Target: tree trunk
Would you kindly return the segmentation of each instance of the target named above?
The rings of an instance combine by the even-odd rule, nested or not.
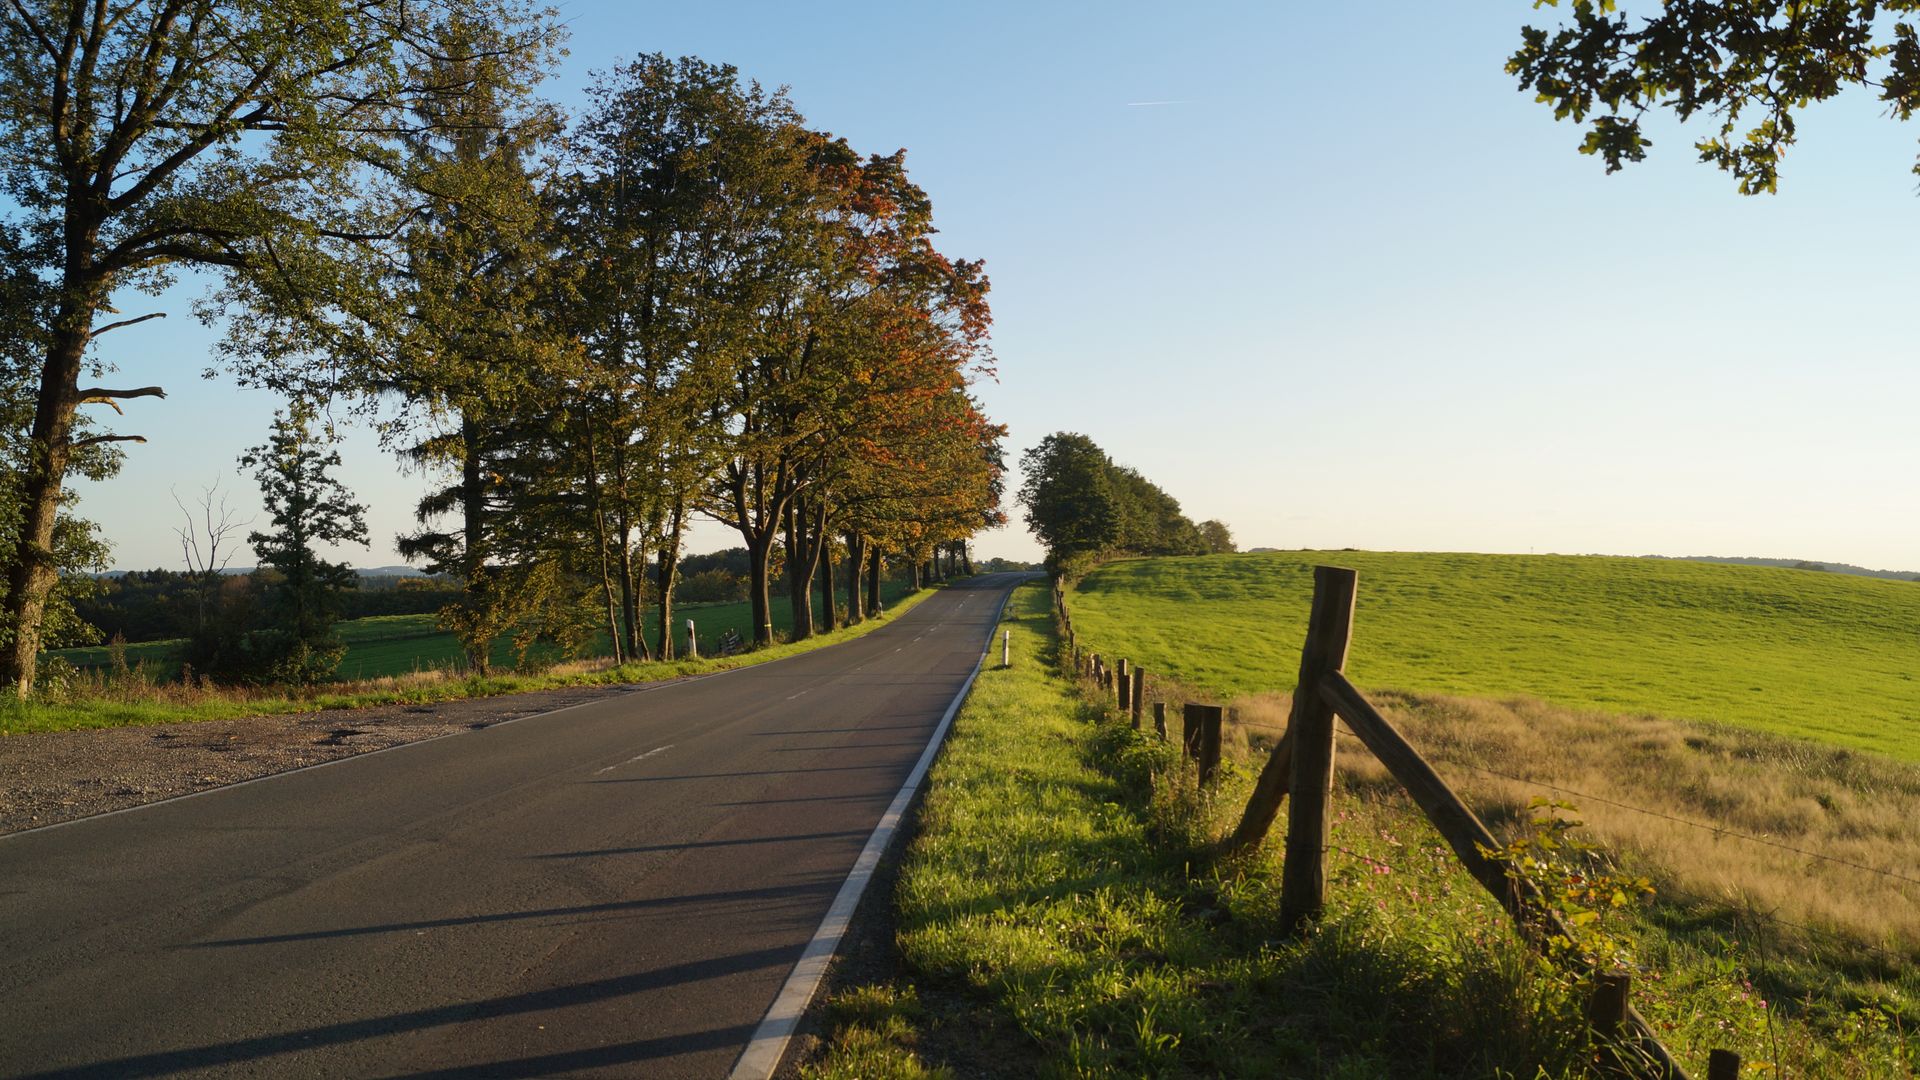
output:
[[[644,591],[646,583],[645,549],[646,535],[643,530],[630,559],[630,571],[633,575],[632,604],[628,621],[628,654],[644,661],[651,659],[650,649],[642,626],[642,614],[645,604]]]
[[[961,559],[962,573],[967,576],[975,575],[975,567],[971,560],[967,542],[963,540],[958,542],[958,552]]]
[[[803,575],[805,538],[802,511],[791,501],[783,515],[785,539],[786,581],[790,610],[790,641],[804,640],[813,634],[813,624],[810,591],[810,579]]]
[[[661,660],[672,660],[675,655],[673,639],[673,593],[677,578],[677,564],[683,537],[685,517],[685,500],[677,498],[674,503],[668,529],[663,539],[658,576],[660,625],[660,645],[658,655]]]
[[[922,587],[921,580],[922,565],[916,555],[908,554],[909,571],[908,586],[908,592],[916,592]]]
[[[870,547],[870,563],[867,569],[867,611],[876,615],[881,612],[881,581],[883,554],[879,546],[875,544]]]
[[[773,644],[770,614],[769,577],[768,569],[773,533],[770,529],[764,531],[756,538],[741,530],[748,540],[750,604],[754,628],[754,641],[757,647]]]
[[[475,609],[483,609],[487,602],[484,578],[486,566],[486,517],[483,462],[479,448],[480,428],[473,418],[470,409],[463,408],[461,420],[462,466],[462,568],[468,605]],[[483,677],[490,669],[490,641],[470,639],[464,642],[468,666]]]
[[[617,507],[618,579],[621,600],[623,648],[630,654],[638,654],[633,646],[639,606],[636,593],[632,544],[632,528],[629,510],[623,497]]]
[[[823,532],[817,542],[820,549],[820,569],[818,575],[820,579],[824,627],[827,632],[833,632],[839,625],[833,560],[828,539]]]
[[[854,625],[864,621],[865,613],[862,602],[861,579],[865,561],[865,549],[863,539],[858,533],[849,531],[846,535],[847,552],[847,625]]]
[[[599,556],[600,576],[614,663],[617,667],[625,662],[616,598],[613,587],[609,553],[610,540],[606,524],[601,488],[599,482],[596,451],[590,421],[583,421],[583,437],[587,451],[587,467],[585,479],[587,488],[589,508],[593,517]]]
[[[59,577],[53,543],[63,480],[71,454],[70,437],[77,401],[77,385],[97,301],[88,293],[62,303],[42,371],[35,416],[30,434],[30,458],[22,487],[23,519],[7,583],[5,620],[14,630],[0,657],[0,669],[22,700],[32,693],[46,605]]]

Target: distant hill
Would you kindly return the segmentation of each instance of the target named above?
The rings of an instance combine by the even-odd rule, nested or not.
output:
[[[1920,572],[1870,569],[1850,564],[1803,560],[1750,557],[1726,557],[1706,556],[1674,557],[1651,555],[1644,558],[1748,566],[1762,566],[1827,572],[1893,580],[1920,581]]]

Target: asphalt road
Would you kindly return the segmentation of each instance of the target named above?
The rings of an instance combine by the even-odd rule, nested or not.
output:
[[[256,1076],[288,1077],[521,1076],[719,1077],[731,1067],[983,648],[1011,574],[940,592],[883,629],[844,645],[160,804],[0,839],[0,1075],[43,1077]]]

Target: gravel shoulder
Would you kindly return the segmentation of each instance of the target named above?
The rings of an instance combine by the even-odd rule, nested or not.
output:
[[[0,741],[0,835],[127,808],[418,741],[456,733],[636,691],[641,684],[573,687],[425,705],[392,705],[215,721],[10,735]]]

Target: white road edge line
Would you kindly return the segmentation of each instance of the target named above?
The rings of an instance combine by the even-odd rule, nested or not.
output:
[[[781,1062],[789,1042],[826,971],[827,965],[845,936],[852,917],[922,780],[991,651],[992,636],[990,632],[980,659],[947,708],[925,750],[873,832],[822,921],[734,1067],[728,1080],[769,1080]],[[1004,592],[999,609],[1001,613],[1018,583]]]
[[[651,757],[672,748],[674,744],[667,744],[645,752],[617,764],[608,766],[596,771],[595,775],[599,775],[613,770]]]

